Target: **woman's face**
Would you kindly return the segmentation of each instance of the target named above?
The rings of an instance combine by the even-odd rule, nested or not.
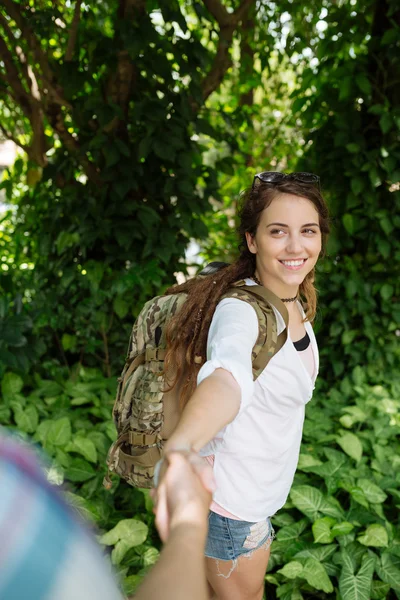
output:
[[[256,266],[258,275],[271,290],[281,297],[288,294],[295,295],[299,286],[315,265],[321,251],[321,231],[319,225],[319,215],[313,203],[305,198],[291,194],[283,193],[273,200],[269,206],[263,211],[257,231],[254,237],[246,233],[249,250],[256,255]]]

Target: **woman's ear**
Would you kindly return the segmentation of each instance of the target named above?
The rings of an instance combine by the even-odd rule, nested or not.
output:
[[[255,236],[254,236],[248,232],[245,232],[246,239],[248,248],[251,253],[256,254],[257,252],[257,245],[255,240]]]

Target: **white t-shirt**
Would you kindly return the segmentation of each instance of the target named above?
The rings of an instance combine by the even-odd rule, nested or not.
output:
[[[218,304],[209,330],[207,346],[207,361],[198,373],[198,384],[218,368],[223,368],[231,372],[241,389],[241,403],[238,416],[199,451],[202,456],[215,454],[214,471],[217,487],[213,500],[221,507],[245,521],[257,522],[271,516],[285,504],[291,486],[298,461],[306,403],[311,399],[319,364],[317,343],[311,324],[305,321],[305,328],[310,337],[315,365],[314,377],[310,376],[288,333],[288,338],[281,350],[275,355],[254,383],[252,373],[251,353],[258,336],[258,321],[256,313],[249,303],[233,298],[223,300]],[[275,308],[279,334],[285,327],[283,318]],[[249,279],[246,284],[253,285],[253,281]]]

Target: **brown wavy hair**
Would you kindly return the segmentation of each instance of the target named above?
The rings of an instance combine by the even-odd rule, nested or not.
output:
[[[165,362],[165,370],[169,391],[179,384],[180,403],[183,408],[196,387],[196,380],[199,369],[206,359],[207,336],[213,315],[220,298],[236,281],[253,276],[255,271],[255,255],[249,251],[244,233],[249,232],[253,237],[256,233],[262,212],[277,198],[284,193],[306,198],[312,202],[318,213],[322,239],[321,257],[325,254],[327,238],[329,233],[329,215],[327,206],[317,186],[293,180],[285,180],[277,184],[265,183],[261,182],[252,189],[245,190],[241,195],[241,206],[239,210],[240,223],[238,230],[240,237],[239,258],[232,264],[211,275],[195,277],[182,284],[173,286],[167,290],[166,294],[186,293],[188,297],[181,310],[170,321],[166,329],[167,351]],[[314,285],[315,279],[314,268],[306,277],[299,288],[299,294],[304,306],[306,316],[304,320],[314,321],[317,305],[317,292]]]

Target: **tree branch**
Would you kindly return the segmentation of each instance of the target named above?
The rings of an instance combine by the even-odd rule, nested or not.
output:
[[[233,13],[229,13],[223,4],[218,0],[203,0],[203,4],[204,4],[208,11],[214,18],[221,27],[223,27],[231,24]]]
[[[20,11],[19,6],[11,0],[1,0],[10,17],[15,21],[28,45],[36,62],[39,64],[41,71],[40,75],[48,91],[48,95],[52,97],[52,100],[71,109],[70,105],[62,95],[62,91],[61,87],[57,85],[56,79],[51,69],[46,55],[41,47],[40,42]]]
[[[0,55],[4,63],[6,74],[6,80],[8,84],[12,89],[18,102],[20,105],[25,115],[30,119],[32,112],[32,102],[34,99],[26,90],[22,84],[20,78],[20,74],[14,62],[13,56],[9,50],[3,38],[0,36]]]
[[[6,18],[0,13],[0,22],[7,36],[9,41],[13,46],[16,53],[19,59],[19,64],[26,81],[28,90],[31,90],[32,86],[32,82],[28,68],[26,58],[13,33],[10,27]]]
[[[129,103],[132,87],[137,77],[137,69],[128,52],[124,47],[117,51],[117,66],[113,71],[109,79],[107,89],[107,99],[120,106],[126,117],[127,117]],[[118,20],[132,20],[134,17],[139,16],[145,12],[145,0],[119,0],[118,15]],[[119,126],[125,125],[117,115],[103,128],[106,133],[116,130]],[[117,26],[114,43],[117,47],[121,45],[120,33]]]
[[[18,71],[8,57],[8,82],[14,92],[17,102],[24,111],[32,126],[33,136],[30,152],[36,162],[42,166],[46,163],[46,152],[44,130],[44,111],[50,123],[62,141],[66,149],[77,158],[89,180],[98,187],[101,183],[100,176],[95,166],[81,149],[76,138],[70,134],[65,124],[61,106],[72,108],[70,104],[62,97],[62,89],[57,83],[46,56],[41,47],[40,42],[26,21],[19,9],[19,5],[15,4],[12,0],[2,0],[5,7],[10,17],[15,21],[41,70],[40,76],[47,89],[47,95],[43,100],[43,104],[24,90],[18,76]],[[0,54],[5,50],[7,59],[9,51],[4,41],[0,39]]]
[[[20,77],[20,73],[14,63],[13,57],[4,40],[0,37],[0,55],[4,62],[6,73],[6,80],[8,84],[14,92],[17,102],[30,122],[32,129],[32,142],[27,152],[31,159],[35,160],[40,166],[44,166],[47,161],[45,156],[46,150],[46,141],[44,133],[43,114],[41,103],[32,94],[27,92],[21,82]]]
[[[245,17],[248,11],[252,5],[255,5],[255,0],[243,0],[241,4],[236,10],[233,14],[233,15],[236,25]]]
[[[74,53],[77,37],[78,28],[80,20],[81,12],[81,8],[82,0],[76,0],[73,17],[70,29],[66,52],[65,57],[65,62],[69,62],[72,61]]]
[[[15,135],[14,135],[9,131],[0,123],[0,129],[4,136],[6,138],[12,141],[19,147],[26,152],[29,157],[30,148],[21,143]]]
[[[238,24],[244,17],[251,5],[255,4],[255,0],[243,0],[239,7],[232,13],[228,12],[225,6],[218,0],[203,0],[204,5],[220,26],[221,27],[237,26]]]
[[[134,16],[136,11],[140,12],[144,12],[146,5],[146,0],[119,0],[118,13],[118,19],[130,19]]]
[[[223,4],[218,0],[203,0],[204,4],[210,13],[218,23],[220,28],[220,32],[216,55],[215,56],[210,70],[204,79],[201,85],[202,90],[203,102],[219,87],[227,71],[232,64],[230,53],[234,32],[240,22],[245,16],[250,7],[255,3],[255,0],[243,0],[241,4],[234,13],[229,13]],[[199,105],[195,101],[191,101],[192,108],[195,112],[199,109]]]
[[[27,91],[36,99],[40,101],[40,95],[38,83],[32,69],[29,65],[22,47],[20,46],[11,29],[6,18],[0,13],[0,22],[8,38],[9,43],[12,45],[16,55],[17,55],[19,60],[18,64],[24,77]]]

